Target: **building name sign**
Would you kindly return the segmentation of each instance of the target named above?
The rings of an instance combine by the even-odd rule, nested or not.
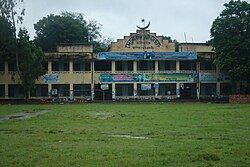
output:
[[[132,36],[128,39],[128,40],[125,45],[125,48],[140,49],[154,49],[154,47],[155,46],[156,47],[160,47],[161,45],[160,41],[154,36],[149,34],[137,34]],[[154,46],[153,45],[151,44],[154,44]]]
[[[99,60],[196,60],[197,58],[197,52],[99,52],[97,58]]]

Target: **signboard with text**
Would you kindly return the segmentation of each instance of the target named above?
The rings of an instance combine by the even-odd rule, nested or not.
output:
[[[42,79],[44,83],[51,83],[60,82],[60,74],[46,74],[42,76]]]
[[[196,77],[196,73],[142,73],[140,74],[100,74],[99,80],[101,81],[99,82],[195,82],[197,78]]]
[[[231,82],[231,78],[228,74],[222,73],[216,74],[218,73],[200,73],[199,76],[200,82]]]
[[[99,52],[98,55],[97,59],[100,60],[196,60],[197,58],[197,52],[130,52],[132,53],[124,52]]]

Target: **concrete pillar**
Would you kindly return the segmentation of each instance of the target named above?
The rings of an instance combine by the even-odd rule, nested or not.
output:
[[[176,94],[177,98],[180,98],[180,83],[176,83]]]
[[[6,82],[5,87],[5,99],[8,99],[8,84]]]
[[[70,83],[70,100],[73,100],[74,96],[74,94],[73,83]]]
[[[179,73],[180,73],[180,61],[176,61],[176,72]]]
[[[155,73],[158,73],[159,69],[159,61],[155,61]]]
[[[137,61],[133,61],[133,72],[136,73],[137,73]]]
[[[220,96],[220,82],[217,82],[216,85],[216,95],[219,96]]]
[[[95,69],[94,65],[95,67],[94,61],[92,56],[91,65],[91,101],[95,100],[94,99],[94,81],[95,83],[94,79],[95,75],[95,70],[93,69]]]
[[[69,62],[69,73],[72,74],[73,74],[73,61],[71,59]]]
[[[176,94],[177,98],[180,98],[180,83],[176,83]],[[180,73],[180,61],[176,61],[176,73]]]
[[[158,85],[158,86],[155,87],[155,96],[156,98],[159,94],[159,87],[159,83],[155,83],[155,85]]]
[[[116,98],[116,94],[115,83],[112,83],[112,99],[115,100]]]
[[[52,72],[52,61],[48,61],[48,73],[51,74]]]
[[[112,63],[111,66],[112,73],[115,73],[116,69],[116,65],[115,61],[110,62]]]
[[[218,80],[216,83],[216,95],[219,96],[220,96],[220,83]],[[216,73],[218,77],[220,74],[220,70],[218,66],[216,66]]]
[[[138,96],[137,95],[137,83],[135,83],[133,84],[134,92],[134,97]]]
[[[197,75],[196,73],[197,77],[197,84],[196,88],[197,94],[197,98],[200,99],[200,76],[199,78],[200,72],[200,62],[198,62],[196,63],[197,69]]]
[[[52,88],[52,84],[50,83],[48,83],[48,91],[49,95],[50,95]]]

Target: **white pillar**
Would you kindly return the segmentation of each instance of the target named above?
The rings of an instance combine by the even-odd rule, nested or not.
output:
[[[116,98],[116,94],[115,83],[112,83],[112,99],[115,100]]]
[[[91,101],[95,100],[94,99],[94,81],[95,83],[94,79],[95,75],[94,74],[95,72],[94,67],[94,63],[93,56],[92,54],[91,67]]]
[[[134,97],[138,96],[137,95],[137,83],[135,83],[133,84],[134,92]]]
[[[177,98],[180,98],[180,83],[176,83],[176,94]]]

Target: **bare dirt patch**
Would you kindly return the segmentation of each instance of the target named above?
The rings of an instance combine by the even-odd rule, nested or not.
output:
[[[19,113],[19,114],[4,116],[0,116],[0,121],[7,120],[11,120],[22,119],[26,119],[38,116],[46,113],[50,111],[46,110],[40,110],[42,111],[31,112]]]

